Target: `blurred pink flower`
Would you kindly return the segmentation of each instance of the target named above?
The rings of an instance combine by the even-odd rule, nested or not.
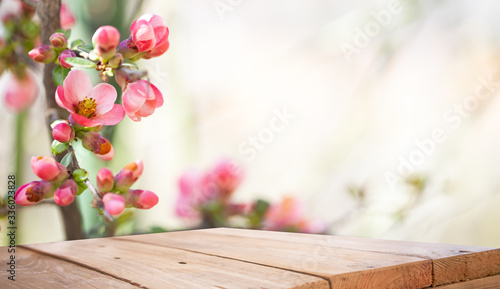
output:
[[[201,217],[197,209],[199,205],[208,199],[208,196],[204,196],[203,185],[205,175],[200,172],[196,170],[188,170],[180,177],[178,182],[179,188],[179,193],[176,202],[175,209],[176,213],[179,217],[191,219],[197,218]]]
[[[63,3],[61,4],[60,17],[60,25],[62,29],[66,30],[70,29],[75,25],[76,21],[74,16],[70,9],[69,9],[67,4]]]
[[[109,84],[105,83],[98,84],[97,86],[93,87],[89,76],[83,70],[71,70],[61,86],[58,86],[56,93],[56,101],[59,106],[69,111],[73,119],[79,124],[86,127],[93,127],[101,125],[115,125],[121,121],[125,116],[125,112],[122,106],[113,102],[116,100],[117,94],[115,88]]]
[[[244,176],[244,172],[242,168],[235,163],[227,159],[222,159],[214,167],[209,174],[214,183],[217,184],[219,191],[218,193],[220,198],[226,199],[230,197],[234,190],[240,185],[243,180]]]
[[[140,121],[142,117],[146,117],[154,113],[155,109],[161,107],[164,101],[161,92],[154,85],[149,82],[145,80],[138,80],[127,85],[123,93],[122,98],[123,106],[127,115],[134,121]]]
[[[30,106],[35,100],[38,94],[38,86],[32,73],[28,69],[26,71],[24,79],[20,79],[14,74],[8,74],[6,82],[7,84],[5,92],[5,97],[4,101],[6,106],[11,110],[18,113],[24,110]]]

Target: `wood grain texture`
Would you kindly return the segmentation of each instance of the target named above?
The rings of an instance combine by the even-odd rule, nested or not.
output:
[[[494,275],[496,276],[491,276],[477,279],[469,281],[456,283],[452,284],[434,287],[430,287],[428,288],[443,289],[472,289],[470,288],[477,289],[498,289],[500,286],[500,275]]]
[[[330,287],[326,280],[313,276],[235,260],[158,246],[108,238],[98,239],[27,245],[28,248],[72,261],[80,265],[90,267],[120,279],[128,280],[140,286],[151,288],[188,289],[207,288],[255,288],[326,289]],[[264,250],[259,254],[265,254]]]
[[[285,239],[289,242],[293,242],[301,244],[318,244],[318,242],[332,248],[340,248],[357,250],[365,252],[374,252],[416,257],[433,261],[433,286],[435,286],[480,278],[491,275],[500,274],[500,249],[482,247],[413,242],[372,239],[349,237],[316,235],[276,232],[269,232],[253,230],[243,230],[222,228],[214,229],[203,230],[203,232],[225,236],[238,236],[246,238],[273,240],[280,240]]]
[[[2,266],[2,274],[0,274],[0,288],[24,288],[28,289],[39,288],[55,288],[53,289],[64,288],[138,288],[130,284],[92,270],[75,265],[71,263],[44,255],[42,255],[20,247],[16,247],[15,257],[16,263],[16,268],[15,281],[11,281],[6,278],[11,275],[5,271],[6,265]],[[0,256],[0,264],[6,264],[11,259],[5,247],[3,247]]]
[[[218,229],[204,230],[177,232],[172,232],[165,234],[156,234],[116,237],[117,240],[125,240],[187,250],[275,267],[307,273],[329,279],[333,288],[423,288],[432,285],[432,266],[431,261],[415,257],[375,252],[362,252],[352,249],[332,247],[327,243],[321,242],[291,242],[285,237],[275,239],[241,236],[236,232],[241,230],[229,230],[235,234],[217,234]]]

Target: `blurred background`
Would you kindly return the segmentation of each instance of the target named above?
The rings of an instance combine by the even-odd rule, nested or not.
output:
[[[164,55],[151,61],[139,61],[140,66],[148,70],[150,79],[163,93],[166,104],[151,116],[136,124],[127,118],[114,130],[115,159],[105,165],[116,173],[129,162],[142,158],[145,169],[136,186],[158,193],[161,201],[152,210],[134,211],[134,221],[120,229],[118,233],[149,232],[156,226],[171,230],[188,228],[191,224],[175,215],[179,176],[188,168],[207,169],[222,157],[236,161],[245,171],[245,178],[233,195],[235,201],[248,202],[260,197],[276,203],[287,194],[303,201],[308,217],[323,220],[330,234],[495,247],[500,247],[500,171],[495,168],[500,161],[500,134],[498,129],[500,105],[500,20],[497,16],[499,1],[360,1],[321,0],[309,1],[288,0],[120,1],[102,0],[80,1],[72,0],[68,3],[78,19],[70,40],[81,38],[88,42],[97,27],[108,23],[120,27],[123,39],[128,38],[130,23],[144,13],[156,13],[164,18],[170,30],[170,48]],[[18,244],[64,240],[59,210],[52,204],[39,204],[22,210],[19,215]],[[25,168],[21,184],[38,178],[31,172],[29,161],[32,155],[50,155],[50,139],[44,123],[44,99],[40,97],[29,111],[24,141]],[[12,173],[14,144],[13,137],[14,115],[1,106],[0,113],[1,188],[7,188],[7,175]],[[78,202],[84,212],[84,226],[88,231],[99,222],[94,209],[89,208],[91,198],[89,193]],[[98,169],[106,164],[82,152],[78,156],[94,181]],[[5,234],[0,234],[0,242],[6,243]],[[7,85],[2,77],[0,90]]]

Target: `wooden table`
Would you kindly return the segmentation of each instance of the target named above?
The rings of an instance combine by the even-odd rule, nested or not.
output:
[[[212,229],[153,234],[16,246],[16,282],[8,280],[4,268],[0,282],[0,288],[188,288],[304,288],[426,288],[432,286],[445,289],[454,288],[500,288],[500,249],[464,246],[379,240],[345,237],[218,228]],[[6,269],[10,256],[4,246],[0,251],[0,264]]]

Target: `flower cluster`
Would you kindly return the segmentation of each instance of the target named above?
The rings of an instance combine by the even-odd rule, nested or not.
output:
[[[137,180],[141,175],[143,171],[143,165],[142,161],[138,160],[137,161],[127,164],[115,177],[109,169],[105,168],[100,169],[97,175],[97,186],[99,190],[99,195],[101,195],[104,208],[112,215],[120,215],[126,207],[132,207],[140,209],[150,209],[158,203],[158,196],[153,192],[146,190],[132,190],[130,188]]]
[[[204,173],[194,170],[188,170],[179,178],[179,192],[176,204],[176,214],[180,217],[185,219],[201,221],[203,226],[232,226],[231,219],[237,219],[237,226],[257,229],[312,233],[325,233],[327,224],[319,220],[310,220],[305,217],[305,204],[292,197],[284,197],[282,201],[271,205],[262,199],[249,203],[235,203],[230,199],[245,177],[242,168],[228,160],[221,160],[211,169]]]

